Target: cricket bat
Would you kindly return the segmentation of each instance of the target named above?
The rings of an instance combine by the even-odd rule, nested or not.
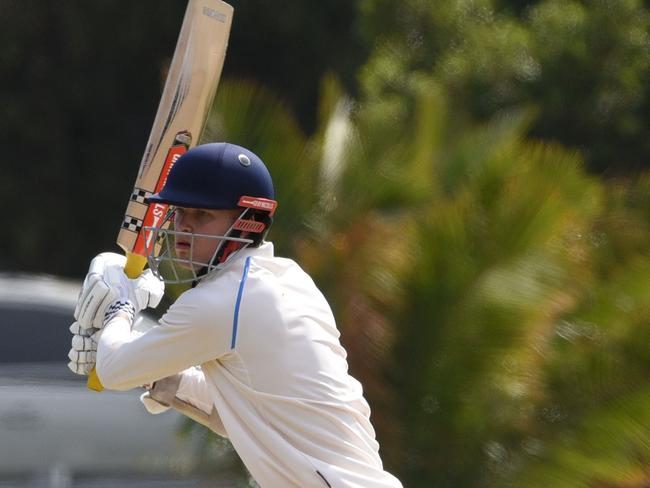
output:
[[[137,278],[146,266],[148,249],[151,245],[151,232],[146,232],[145,227],[155,227],[167,212],[167,205],[156,203],[150,206],[145,202],[146,198],[162,189],[171,168],[177,159],[191,147],[197,144],[202,134],[216,90],[224,62],[234,9],[222,0],[189,0],[180,32],[159,105],[120,230],[117,239],[117,244],[125,251],[127,258],[125,273],[131,278]],[[94,369],[89,374],[87,385],[91,390],[102,391],[103,387]]]

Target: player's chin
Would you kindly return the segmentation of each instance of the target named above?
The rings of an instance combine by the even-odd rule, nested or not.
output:
[[[197,266],[191,264],[191,263],[183,261],[179,261],[178,264],[179,267],[183,269],[190,270],[197,268]],[[180,258],[183,259],[185,258]]]
[[[175,255],[177,259],[177,264],[182,268],[187,269],[191,269],[194,267],[190,260],[191,253],[189,248],[185,247],[175,247]]]

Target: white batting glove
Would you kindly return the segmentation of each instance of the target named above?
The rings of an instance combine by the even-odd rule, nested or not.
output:
[[[141,401],[148,412],[155,415],[168,411],[171,407],[168,405],[163,404],[152,398],[150,392],[148,391],[139,396]]]
[[[101,328],[103,320],[103,313],[99,312],[104,310],[117,298],[117,294],[111,291],[109,286],[104,283],[103,278],[104,272],[107,267],[124,267],[126,261],[126,257],[115,253],[101,253],[91,261],[88,272],[82,286],[75,311],[74,316],[82,328]]]
[[[140,399],[149,413],[154,414],[160,414],[170,409],[174,398],[179,388],[181,377],[180,373],[157,381],[153,385],[148,387],[146,392],[141,395]]]
[[[69,331],[73,334],[72,341],[72,347],[69,352],[68,356],[70,360],[68,364],[69,369],[77,374],[84,375],[88,375],[95,365],[96,360],[97,340],[97,335],[98,329],[90,328],[83,329],[78,322],[74,322],[70,327]]]
[[[106,321],[120,311],[126,312],[132,316],[147,307],[156,307],[160,302],[164,293],[164,283],[153,275],[152,270],[147,270],[135,279],[129,279],[124,273],[125,257],[114,253],[102,253],[92,260],[88,274],[83,285],[74,315],[81,327],[86,329],[90,328],[101,329]]]

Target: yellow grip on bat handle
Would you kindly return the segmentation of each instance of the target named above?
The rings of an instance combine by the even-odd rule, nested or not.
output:
[[[127,259],[124,270],[127,277],[134,279],[140,276],[147,262],[147,257],[133,253],[127,253]],[[92,390],[100,392],[104,389],[94,367],[89,374],[87,382],[87,387]]]

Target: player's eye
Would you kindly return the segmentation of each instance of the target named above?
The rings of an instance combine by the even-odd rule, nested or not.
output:
[[[173,213],[172,219],[173,217],[174,222],[178,222],[179,221],[184,217],[185,213],[183,209],[177,208],[176,208]]]

